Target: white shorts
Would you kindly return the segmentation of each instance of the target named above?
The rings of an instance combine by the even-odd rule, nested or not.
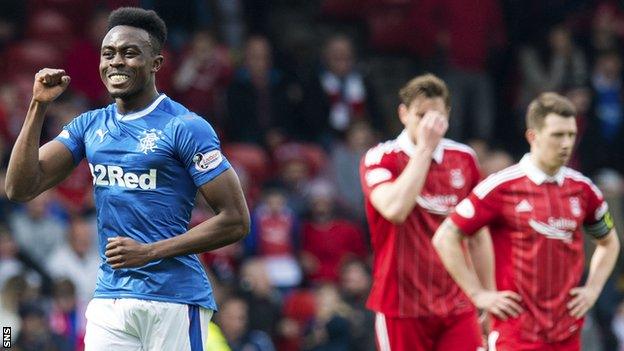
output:
[[[203,351],[208,331],[208,325],[214,311],[196,306],[148,300],[131,299],[133,298],[111,299],[96,298],[91,300],[86,311],[87,322],[85,340],[85,351],[164,351],[169,350],[192,351]]]

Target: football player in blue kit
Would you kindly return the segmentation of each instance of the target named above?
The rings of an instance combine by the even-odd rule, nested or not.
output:
[[[208,323],[216,306],[209,281],[196,254],[218,248],[240,240],[249,230],[249,214],[238,178],[221,152],[219,141],[212,127],[204,119],[157,91],[154,76],[164,63],[161,52],[166,36],[166,25],[155,12],[136,8],[122,8],[112,12],[109,18],[108,31],[102,42],[99,70],[103,82],[115,102],[107,107],[83,113],[70,122],[55,139],[40,147],[40,136],[47,108],[70,85],[70,77],[61,69],[42,68],[35,76],[32,99],[22,128],[11,154],[6,179],[6,191],[11,200],[28,201],[66,178],[82,159],[87,158],[93,178],[100,255],[102,259],[94,296],[86,309],[87,325],[85,341],[87,351],[112,350],[203,350]],[[216,215],[190,230],[188,226],[196,194],[199,190]]]

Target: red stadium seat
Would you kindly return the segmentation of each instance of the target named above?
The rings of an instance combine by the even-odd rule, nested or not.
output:
[[[27,40],[17,43],[9,48],[6,56],[8,72],[11,77],[23,73],[31,75],[33,77],[36,72],[45,67],[63,67],[63,57],[60,50],[52,43],[38,40]]]
[[[312,291],[301,289],[292,292],[285,297],[283,308],[283,316],[294,320],[301,323],[306,323],[315,317],[316,306],[315,296]]]
[[[278,147],[275,151],[273,156],[275,161],[279,167],[291,160],[301,160],[307,163],[312,174],[310,175],[315,175],[323,169],[328,161],[327,153],[318,145],[310,143],[300,143],[292,142],[290,143],[286,143]]]
[[[406,52],[410,37],[409,32],[409,20],[410,10],[413,0],[369,0],[369,5],[367,8],[365,17],[369,29],[370,37],[370,44],[374,49],[387,52]]]
[[[306,327],[314,318],[316,311],[316,303],[314,293],[311,291],[303,289],[299,290],[296,290],[288,294],[285,298],[282,310],[282,315],[284,319],[296,324],[299,331],[299,335],[295,335],[281,336],[278,340],[277,345],[279,350],[290,351],[300,350],[304,332]]]
[[[334,17],[335,19],[352,20],[356,20],[361,18],[362,14],[360,10],[364,8],[368,0],[324,0],[321,4],[321,15],[326,16]]]
[[[309,143],[304,145],[304,149],[306,153],[314,174],[316,174],[325,169],[328,162],[328,157],[326,153],[322,147],[316,144]]]
[[[248,143],[230,143],[223,146],[223,151],[227,159],[233,164],[244,168],[247,173],[255,184],[258,185],[270,177],[270,161],[266,152],[260,147],[254,144]]]
[[[73,29],[70,21],[58,11],[48,9],[46,10],[39,11],[29,18],[26,28],[26,37],[32,40],[38,40],[51,43],[63,49],[67,49],[71,44],[73,37]]]
[[[29,0],[28,13],[35,13],[39,10],[46,9],[57,11],[67,18],[69,19],[72,29],[76,33],[81,33],[85,28],[85,26],[88,22],[89,17],[94,11],[97,2],[90,0]]]

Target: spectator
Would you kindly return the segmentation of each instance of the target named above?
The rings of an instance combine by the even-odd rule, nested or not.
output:
[[[178,68],[174,76],[174,87],[177,98],[180,102],[216,126],[222,126],[225,100],[225,90],[232,77],[233,69],[228,49],[218,43],[213,33],[207,30],[201,30],[194,33],[188,49],[182,54]]]
[[[624,16],[616,3],[608,1],[602,1],[596,8],[592,20],[591,35],[588,53],[593,57],[595,53],[606,51],[615,50],[621,47],[622,38],[624,35]]]
[[[341,298],[338,291],[334,285],[324,285],[316,290],[316,315],[305,337],[304,342],[303,350],[310,351],[349,351],[351,346],[351,341],[349,319],[350,309]]]
[[[13,145],[22,125],[26,111],[23,105],[28,103],[30,91],[26,87],[27,82],[32,84],[31,79],[27,79],[23,74],[18,77],[13,79],[10,83],[0,85],[0,110],[2,110],[2,116],[0,116],[3,120],[0,124],[0,131],[3,135],[7,146]]]
[[[271,145],[275,139],[280,140],[295,134],[296,122],[293,117],[297,98],[300,94],[298,85],[288,80],[284,73],[273,66],[272,49],[268,39],[262,36],[252,36],[246,42],[244,54],[244,64],[236,73],[234,79],[227,92],[227,105],[228,115],[226,129],[226,134],[231,141],[250,142],[262,145]]]
[[[303,125],[304,129],[304,136],[310,140],[319,141],[326,147],[331,146],[335,139],[342,139],[351,124],[356,121],[367,121],[373,125],[375,129],[384,132],[385,124],[377,109],[375,93],[372,86],[366,77],[356,67],[356,56],[352,41],[347,36],[338,34],[330,37],[325,44],[322,53],[322,65],[307,84],[305,91],[304,105],[305,109]]]
[[[27,203],[23,211],[17,211],[13,212],[10,218],[10,227],[15,239],[21,250],[31,258],[39,267],[46,267],[49,260],[50,253],[54,251],[64,243],[64,228],[58,221],[49,214],[49,206],[54,192],[48,191],[43,193],[36,198]]]
[[[271,284],[267,270],[263,260],[253,258],[246,261],[242,266],[240,274],[240,283],[242,290],[242,296],[246,301],[249,307],[249,328],[253,330],[259,330],[271,335],[275,335],[277,324],[280,318],[281,308],[280,293]]]
[[[7,0],[0,2],[0,53],[4,50],[7,44],[9,44],[14,40],[19,37],[24,28],[22,27],[25,22],[26,24],[26,9],[27,5],[25,2],[18,0]],[[3,68],[6,63],[0,63]]]
[[[582,327],[581,336],[581,350],[606,350],[604,351],[616,350],[612,347],[605,347],[605,341],[600,333],[600,326],[596,322],[593,313],[588,313]]]
[[[46,314],[42,307],[35,303],[28,303],[19,307],[19,312],[22,322],[20,332],[15,345],[20,351],[72,351],[70,344],[61,336],[53,332],[47,322]]]
[[[564,23],[559,23],[550,27],[545,40],[540,45],[522,47],[519,56],[519,62],[522,73],[523,85],[519,102],[521,106],[526,106],[530,101],[541,93],[548,91],[561,92],[566,88],[572,86],[580,86],[586,83],[588,78],[588,69],[584,54],[575,44],[570,30]]]
[[[375,337],[372,331],[374,330],[375,316],[373,312],[367,309],[365,305],[371,285],[371,272],[365,262],[355,259],[344,262],[341,268],[340,285],[340,290],[345,301],[351,309],[350,319],[353,344],[353,349],[360,351],[375,351]]]
[[[221,309],[217,316],[218,323],[232,351],[274,351],[275,349],[270,337],[264,331],[254,330],[250,329],[248,325],[248,313],[249,307],[244,299],[235,296],[227,299],[221,303]]]
[[[482,179],[492,174],[512,165],[514,161],[513,157],[510,154],[503,150],[498,148],[492,148],[485,140],[479,139],[474,139],[469,142],[469,146],[472,147],[476,154],[481,171]]]
[[[450,139],[461,141],[476,137],[492,141],[495,124],[495,98],[491,78],[488,72],[488,62],[506,43],[506,36],[502,13],[497,0],[480,0],[478,6],[462,0],[426,0],[419,2],[414,2],[412,15],[414,28],[421,35],[413,43],[421,56],[429,56],[430,61],[441,62],[442,77],[448,84],[453,97],[450,128],[447,134]]]
[[[368,123],[362,121],[351,124],[347,132],[345,142],[337,144],[332,151],[331,158],[331,163],[335,178],[338,197],[347,208],[352,216],[363,222],[365,219],[363,204],[364,198],[361,187],[359,184],[359,162],[366,151],[374,145],[375,137],[373,131]]]
[[[302,347],[304,333],[313,320],[316,309],[315,293],[308,289],[303,288],[291,291],[285,295],[282,311],[282,318],[278,325],[278,340],[277,344],[280,351],[299,351]]]
[[[0,226],[7,226],[9,221],[10,214],[13,212],[13,203],[8,200],[5,190],[6,168],[0,167]]]
[[[616,310],[616,314],[613,320],[612,325],[612,329],[618,340],[619,344],[618,351],[624,351],[624,301],[618,305]]]
[[[481,165],[481,169],[484,178],[492,174],[502,170],[514,164],[514,160],[510,154],[503,150],[499,149],[492,149],[494,150],[489,150],[487,156]]]
[[[22,252],[6,227],[0,226],[0,288],[13,277],[17,276],[24,277],[29,280],[32,284],[41,285],[47,294],[51,285],[51,280],[43,268],[34,263],[30,258]]]
[[[309,143],[285,143],[274,150],[273,155],[274,162],[277,168],[276,181],[284,190],[288,200],[288,204],[295,212],[298,216],[302,216],[307,208],[306,192],[311,182],[315,177],[320,176],[326,171],[327,156],[323,150],[318,145]]]
[[[27,289],[28,284],[24,277],[20,276],[13,276],[5,281],[0,287],[0,319],[3,327],[10,327],[14,337],[20,335],[20,320],[18,312],[19,303],[20,303],[22,295]]]
[[[57,278],[66,278],[70,280],[75,287],[78,300],[81,306],[86,306],[91,299],[95,289],[98,269],[102,261],[95,251],[92,241],[95,236],[92,224],[85,219],[77,217],[70,221],[67,233],[67,239],[64,243],[51,253],[47,266],[52,277]]]
[[[87,98],[90,107],[103,106],[109,102],[110,98],[104,86],[101,82],[99,72],[95,69],[99,64],[101,43],[102,39],[106,33],[109,11],[97,11],[91,17],[88,23],[86,32],[73,43],[71,48],[67,51],[67,55],[65,59],[66,65],[65,69],[72,78],[70,89],[78,93]],[[81,107],[80,111],[85,111]],[[75,116],[70,116],[70,120]]]
[[[8,152],[7,148],[10,146],[8,138],[11,138],[11,133],[9,130],[9,118],[8,113],[5,106],[2,101],[2,97],[0,94],[0,165],[4,165],[6,160],[8,160]]]
[[[76,295],[76,288],[70,279],[63,278],[54,282],[52,310],[50,316],[50,325],[54,333],[61,335],[70,346],[70,350],[75,351],[84,351],[84,338],[86,327],[86,320],[84,316],[84,306],[81,307]]]
[[[575,107],[577,111],[576,117],[578,133],[576,138],[574,150],[571,158],[567,166],[580,171],[584,169],[581,161],[582,156],[579,152],[579,145],[585,137],[588,125],[588,119],[590,118],[593,96],[592,90],[586,86],[582,86],[578,87],[572,87],[565,92],[565,96],[570,100]]]
[[[267,268],[272,285],[281,288],[290,288],[298,285],[301,281],[301,271],[296,259],[299,243],[298,220],[294,212],[287,204],[287,200],[283,191],[275,187],[266,191],[262,201],[253,212],[251,219],[251,231],[245,239],[245,245],[249,254],[263,258]]]
[[[22,274],[24,267],[18,256],[19,249],[15,241],[6,227],[0,227],[0,287],[3,287],[6,281],[14,276]]]
[[[228,0],[217,0],[215,3],[216,16],[218,16],[219,20],[217,24],[219,32],[223,34],[224,40],[229,47],[238,52],[242,50],[244,39],[245,29],[248,28],[249,23],[244,23],[243,15],[245,10],[248,10],[248,7],[244,0],[243,1],[239,0],[234,1]],[[255,32],[253,26],[249,32]]]
[[[335,191],[329,183],[318,179],[309,189],[309,204],[310,208],[309,219],[303,224],[302,235],[302,250],[301,255],[302,265],[310,281],[316,284],[327,282],[334,283],[338,281],[340,265],[349,258],[354,257],[362,259],[366,256],[366,247],[363,233],[357,225],[338,215],[335,200]]]
[[[189,39],[196,28],[204,28],[210,25],[212,21],[212,13],[208,2],[200,0],[178,0],[174,1],[160,0],[143,1],[145,8],[150,8],[157,12],[167,24],[168,30],[168,40],[175,50],[179,50]]]
[[[593,105],[589,113],[585,135],[581,142],[580,149],[582,156],[582,163],[584,171],[592,176],[604,169],[614,169],[621,175],[624,171],[624,160],[621,151],[624,146],[624,90],[622,90],[622,58],[616,51],[602,52],[597,59],[591,81],[594,99]]]

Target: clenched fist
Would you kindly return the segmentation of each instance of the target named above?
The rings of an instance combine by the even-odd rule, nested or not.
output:
[[[33,99],[38,102],[43,103],[49,103],[53,101],[66,90],[71,80],[64,70],[58,69],[45,68],[36,73],[33,88]]]
[[[107,263],[114,269],[140,267],[145,265],[153,259],[150,254],[150,250],[149,245],[140,243],[128,237],[119,237],[109,238],[106,247],[105,255],[107,258]]]

